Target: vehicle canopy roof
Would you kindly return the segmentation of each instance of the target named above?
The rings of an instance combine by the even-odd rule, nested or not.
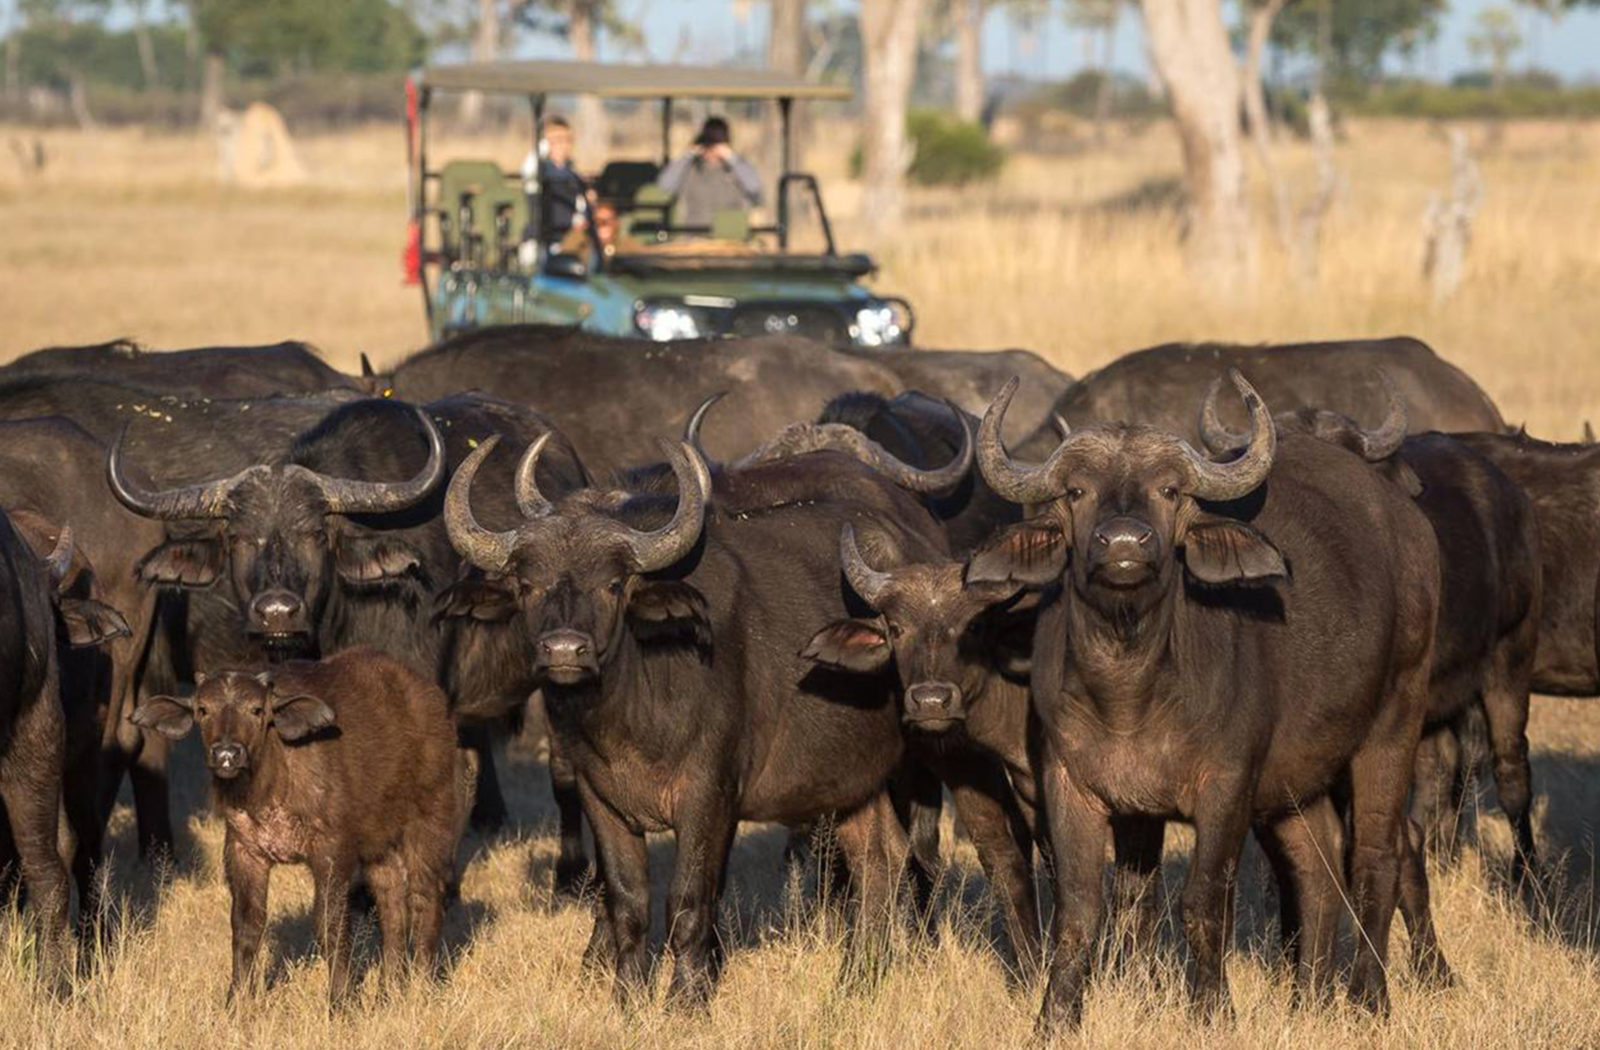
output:
[[[564,94],[589,95],[610,98],[683,98],[848,100],[853,93],[848,86],[816,83],[795,76],[763,70],[660,64],[617,64],[568,61],[524,61],[518,60],[437,65],[424,69],[420,83],[430,89],[524,95]]]

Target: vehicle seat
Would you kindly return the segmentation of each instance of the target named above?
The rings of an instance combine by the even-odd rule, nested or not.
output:
[[[440,169],[436,211],[440,220],[442,248],[446,258],[453,260],[471,256],[473,252],[464,250],[461,238],[482,239],[478,243],[486,247],[494,243],[494,207],[487,208],[488,222],[481,220],[479,201],[488,196],[496,197],[510,181],[494,162],[473,160],[455,160],[447,163]],[[470,201],[471,210],[470,225],[459,220],[464,199]]]
[[[595,180],[593,185],[598,198],[623,205],[636,201],[640,190],[656,182],[660,169],[658,165],[649,161],[613,161],[608,163]]]
[[[662,188],[652,182],[638,188],[632,199],[632,209],[622,216],[619,233],[625,238],[642,241],[652,241],[665,239],[671,222],[674,199]]]
[[[750,237],[751,225],[749,213],[742,209],[721,209],[713,213],[710,230],[711,239],[737,242],[742,243],[748,241]]]

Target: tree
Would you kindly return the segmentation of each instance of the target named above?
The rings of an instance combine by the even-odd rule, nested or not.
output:
[[[1222,15],[1221,0],[1144,0],[1143,6],[1150,51],[1165,84],[1182,143],[1189,203],[1188,253],[1191,269],[1222,291],[1235,290],[1251,276],[1254,270],[1249,206],[1246,196],[1246,175],[1238,117],[1240,101],[1239,75]]]
[[[1466,40],[1469,51],[1475,56],[1487,59],[1490,63],[1492,87],[1498,91],[1503,85],[1512,55],[1523,46],[1523,38],[1517,27],[1514,13],[1506,7],[1490,7],[1479,12],[1474,33]]]
[[[1273,19],[1271,34],[1272,44],[1286,51],[1321,57],[1326,49],[1327,75],[1340,80],[1364,82],[1378,78],[1383,58],[1393,52],[1408,55],[1437,35],[1439,20],[1448,7],[1448,0],[1339,0],[1331,4],[1325,27],[1319,4],[1294,4]]]
[[[983,23],[988,7],[988,0],[951,0],[951,15],[956,46],[955,73],[955,113],[963,121],[977,121],[982,118],[985,100],[985,85],[982,65]]]
[[[806,25],[806,0],[770,0],[767,64],[769,69],[799,78],[805,77],[808,71],[808,45]],[[781,140],[781,124],[774,106],[770,105],[764,110],[763,133],[768,171],[779,171],[784,144]],[[794,165],[799,168],[799,128],[792,126],[789,146]]]
[[[1111,105],[1112,72],[1111,67],[1114,36],[1120,16],[1123,0],[1069,0],[1066,15],[1069,24],[1079,29],[1084,35],[1086,68],[1094,68],[1097,79],[1094,113],[1096,143],[1103,143],[1105,139],[1105,127]],[[1099,42],[1098,55],[1094,46],[1097,37]]]
[[[906,131],[906,116],[909,94],[915,72],[918,24],[923,0],[861,0],[859,13],[865,92],[864,118],[862,215],[869,228],[880,235],[898,225],[904,213],[903,184],[911,153]]]

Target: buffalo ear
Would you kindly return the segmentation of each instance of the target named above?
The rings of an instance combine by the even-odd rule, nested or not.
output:
[[[346,535],[340,538],[335,560],[335,568],[342,581],[353,586],[369,586],[392,582],[414,573],[420,573],[422,564],[420,555],[411,544],[387,537],[355,536]]]
[[[1189,527],[1183,542],[1186,566],[1190,575],[1201,582],[1212,584],[1247,583],[1263,583],[1287,578],[1288,570],[1282,554],[1263,534],[1241,521],[1201,513]]]
[[[136,575],[146,584],[199,589],[211,586],[223,573],[223,552],[220,543],[214,539],[196,539],[192,540],[170,540],[146,554],[136,567]]]
[[[285,698],[273,698],[272,722],[280,738],[288,742],[298,741],[335,724],[336,716],[332,708],[318,697],[307,695],[298,695]]]
[[[832,623],[815,634],[799,656],[824,666],[859,673],[875,673],[887,667],[893,654],[888,639],[882,628],[874,622],[857,619],[846,619]]]
[[[1425,489],[1421,480],[1411,467],[1397,458],[1392,457],[1380,466],[1380,472],[1413,499],[1420,497]]]
[[[1065,571],[1070,544],[1060,524],[1051,519],[1035,519],[1014,524],[998,530],[972,552],[965,567],[963,582],[967,585],[982,583],[1011,583],[1021,586],[1039,587],[1055,582]]]
[[[135,726],[157,732],[171,739],[181,739],[193,728],[194,722],[189,702],[174,696],[159,695],[149,697],[136,708],[128,718]]]
[[[687,583],[669,580],[653,581],[641,580],[632,589],[627,610],[630,627],[636,638],[642,641],[677,639],[686,640],[701,648],[708,648],[713,640],[707,600],[698,589]]]
[[[461,618],[485,622],[506,622],[516,614],[518,607],[517,597],[505,582],[474,574],[447,587],[437,595],[434,601],[433,621],[437,622],[444,619]]]
[[[110,606],[91,599],[63,598],[58,601],[59,618],[64,638],[71,647],[78,648],[100,645],[122,637],[131,637],[132,631],[122,614]]]

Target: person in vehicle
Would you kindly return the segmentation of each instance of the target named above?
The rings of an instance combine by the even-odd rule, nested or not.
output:
[[[692,150],[669,163],[659,174],[656,185],[674,198],[678,208],[677,225],[709,228],[716,213],[731,210],[744,211],[763,202],[760,177],[752,165],[735,153],[731,147],[729,125],[723,117],[712,116],[705,121],[696,139]]]
[[[546,118],[542,127],[542,154],[537,161],[542,193],[539,203],[541,236],[546,244],[559,244],[571,230],[584,230],[590,205],[588,184],[576,170],[573,163],[573,132],[568,120],[558,115]],[[525,165],[525,175],[531,174],[532,156]]]

